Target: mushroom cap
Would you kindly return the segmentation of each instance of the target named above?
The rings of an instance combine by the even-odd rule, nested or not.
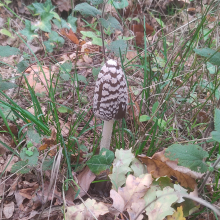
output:
[[[102,120],[107,121],[114,119],[121,119],[125,116],[128,100],[128,96],[127,85],[124,72],[123,71],[116,61],[111,59],[107,61],[101,69],[98,75],[98,78],[96,82],[94,97],[93,107],[94,115]]]

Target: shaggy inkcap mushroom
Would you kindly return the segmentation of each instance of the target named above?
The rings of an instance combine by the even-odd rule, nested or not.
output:
[[[104,121],[104,125],[103,129],[101,142],[100,149],[104,147],[108,149],[110,148],[111,137],[113,125],[115,119],[121,119],[125,116],[128,100],[127,85],[124,73],[122,69],[115,60],[108,60],[101,69],[96,82],[94,97],[93,109],[95,116],[103,120]]]

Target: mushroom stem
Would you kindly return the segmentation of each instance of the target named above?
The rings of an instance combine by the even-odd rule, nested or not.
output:
[[[100,150],[103,148],[110,149],[110,145],[111,141],[112,132],[114,121],[114,119],[108,121],[104,121],[104,124],[102,133],[102,137],[101,141]]]

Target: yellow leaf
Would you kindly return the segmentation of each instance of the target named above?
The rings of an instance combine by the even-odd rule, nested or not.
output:
[[[178,207],[176,212],[174,212],[172,216],[167,216],[167,220],[186,220],[183,216],[183,209],[181,205],[180,207]]]

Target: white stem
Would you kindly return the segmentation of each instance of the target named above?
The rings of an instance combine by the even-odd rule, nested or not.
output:
[[[102,137],[101,141],[100,150],[103,148],[105,148],[110,149],[110,145],[111,141],[112,131],[113,127],[114,119],[113,119],[109,121],[104,121],[104,124],[102,133]]]

